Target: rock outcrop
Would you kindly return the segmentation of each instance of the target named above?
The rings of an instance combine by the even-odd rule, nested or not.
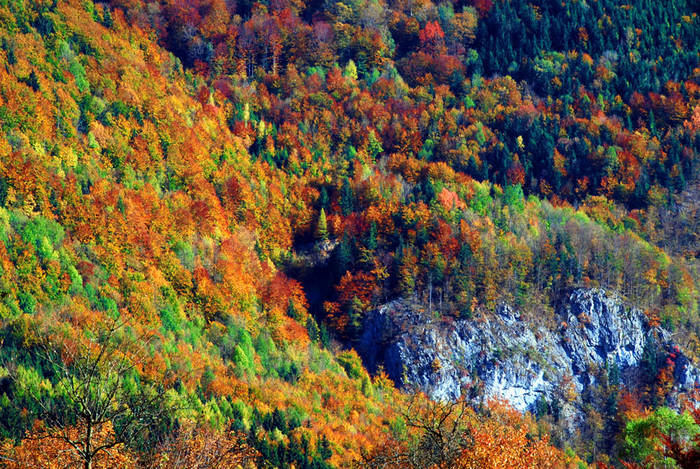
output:
[[[448,400],[457,399],[466,388],[474,399],[502,398],[521,411],[534,410],[540,400],[563,402],[566,412],[575,416],[583,393],[596,384],[602,373],[614,374],[624,387],[633,388],[646,380],[657,365],[662,365],[670,354],[675,358],[674,393],[689,391],[700,384],[700,373],[670,340],[670,334],[661,327],[650,327],[645,315],[637,309],[626,307],[618,296],[600,289],[580,289],[571,293],[568,299],[555,313],[555,321],[523,321],[518,312],[506,305],[498,307],[496,313],[468,320],[443,321],[417,311],[415,306],[403,300],[393,301],[370,313],[365,322],[364,333],[358,348],[370,372],[381,366],[399,386],[417,386],[435,399]]]

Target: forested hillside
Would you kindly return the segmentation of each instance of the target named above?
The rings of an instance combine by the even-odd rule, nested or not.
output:
[[[465,401],[438,403],[398,390],[382,371],[370,376],[355,350],[369,312],[392,299],[403,298],[447,324],[457,319],[487,317],[504,301],[531,317],[555,324],[554,308],[575,287],[613,290],[672,333],[691,360],[700,357],[699,265],[700,20],[694,0],[634,1],[408,0],[331,1],[141,0],[0,0],[0,438],[0,465],[11,467],[296,467],[581,467],[621,463],[651,465],[674,459],[680,467],[697,467],[700,415],[671,394],[672,369],[654,364],[647,389],[617,389],[604,416],[592,409],[579,437],[549,443],[557,424],[546,408],[536,417],[522,416],[499,401],[469,408]],[[614,444],[589,438],[614,419]]]

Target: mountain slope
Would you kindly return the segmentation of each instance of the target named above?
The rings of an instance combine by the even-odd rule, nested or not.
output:
[[[46,341],[59,350],[88,340],[115,317],[138,334],[154,334],[146,367],[131,380],[157,381],[163,373],[175,377],[171,406],[191,409],[169,415],[162,431],[184,420],[203,420],[221,429],[235,416],[236,426],[263,440],[268,429],[255,432],[275,410],[289,422],[282,430],[289,434],[272,447],[289,448],[290,440],[306,438],[307,448],[288,449],[292,457],[325,463],[316,451],[321,434],[333,442],[333,462],[352,459],[361,447],[368,446],[393,410],[381,400],[395,391],[373,386],[365,372],[350,377],[331,353],[309,339],[306,323],[318,330],[306,311],[304,295],[297,283],[285,277],[267,260],[270,252],[288,247],[292,201],[282,194],[295,186],[294,180],[250,160],[241,137],[231,134],[226,124],[225,103],[211,99],[197,101],[195,77],[183,72],[179,62],[115,13],[104,27],[107,9],[82,2],[64,2],[54,5],[12,3],[3,7],[3,65],[0,69],[2,124],[2,305],[4,374],[17,377],[2,404],[2,436],[20,436],[41,412],[32,398],[32,387],[39,385],[50,400],[61,398],[56,375],[38,362]],[[354,395],[349,407],[324,397],[330,389],[335,396]],[[143,445],[156,445],[163,435],[154,432]],[[285,455],[281,449],[271,459]]]
[[[163,464],[201,452],[202,447],[234,448],[237,455],[276,467],[348,466],[354,461],[389,457],[425,459],[431,417],[458,408],[399,393],[382,372],[370,377],[356,352],[368,314],[389,300],[410,301],[447,325],[478,317],[494,318],[495,307],[505,301],[521,311],[524,324],[553,320],[559,304],[574,287],[616,290],[644,313],[643,324],[662,325],[683,337],[682,352],[694,361],[700,351],[697,212],[697,157],[700,150],[699,21],[692,2],[674,0],[662,12],[654,2],[575,2],[562,5],[514,0],[451,2],[148,1],[0,1],[0,314],[1,322],[0,431],[16,464],[42,450],[25,437],[50,436],[58,455],[76,438],[83,443],[93,424],[83,396],[104,388],[112,418],[102,419],[96,439],[118,445],[123,461],[94,460],[95,465]],[[574,465],[576,457],[551,448],[545,435],[552,428],[545,415],[537,423],[496,406],[462,413],[456,447],[444,448],[434,464],[446,466],[490,459],[499,446],[488,434],[514,435],[508,446],[523,464]],[[568,442],[593,464],[600,450],[574,437]],[[619,411],[610,417],[632,424],[650,414]],[[641,406],[661,403],[641,394],[628,400]],[[417,404],[423,421],[406,420]],[[660,385],[661,372],[647,378]],[[145,411],[138,403],[158,403]]]

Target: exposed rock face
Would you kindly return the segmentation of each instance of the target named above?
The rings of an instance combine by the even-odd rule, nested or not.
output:
[[[436,399],[457,399],[465,388],[471,385],[474,398],[503,398],[520,411],[533,410],[539,399],[563,402],[565,412],[575,417],[582,392],[597,384],[600,370],[615,370],[624,386],[633,388],[643,381],[649,367],[664,361],[670,351],[675,353],[675,392],[690,390],[700,384],[700,373],[670,341],[670,334],[661,327],[651,329],[644,314],[635,308],[626,308],[619,297],[600,289],[581,289],[573,292],[566,303],[555,313],[556,326],[521,321],[520,314],[504,304],[493,315],[469,320],[441,321],[419,312],[404,300],[393,301],[368,315],[359,350],[371,372],[381,365],[392,379],[401,386],[416,385]]]

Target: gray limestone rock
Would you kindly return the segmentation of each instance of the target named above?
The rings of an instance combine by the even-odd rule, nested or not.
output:
[[[700,373],[671,341],[669,332],[660,327],[651,329],[644,314],[636,308],[628,308],[616,294],[600,289],[579,289],[572,292],[567,300],[555,313],[558,325],[535,324],[521,320],[519,313],[507,305],[498,306],[496,313],[468,320],[443,321],[419,310],[418,306],[404,300],[394,300],[367,315],[358,349],[370,371],[376,371],[380,365],[399,386],[419,388],[437,400],[454,400],[467,390],[474,400],[496,398],[508,400],[513,407],[522,411],[533,411],[540,400],[559,401],[563,411],[573,418],[577,418],[581,394],[597,382],[598,372],[615,368],[623,385],[632,389],[644,380],[645,361],[663,360],[671,352],[676,356],[674,393],[688,391],[700,385]],[[566,391],[573,386],[574,393]]]

